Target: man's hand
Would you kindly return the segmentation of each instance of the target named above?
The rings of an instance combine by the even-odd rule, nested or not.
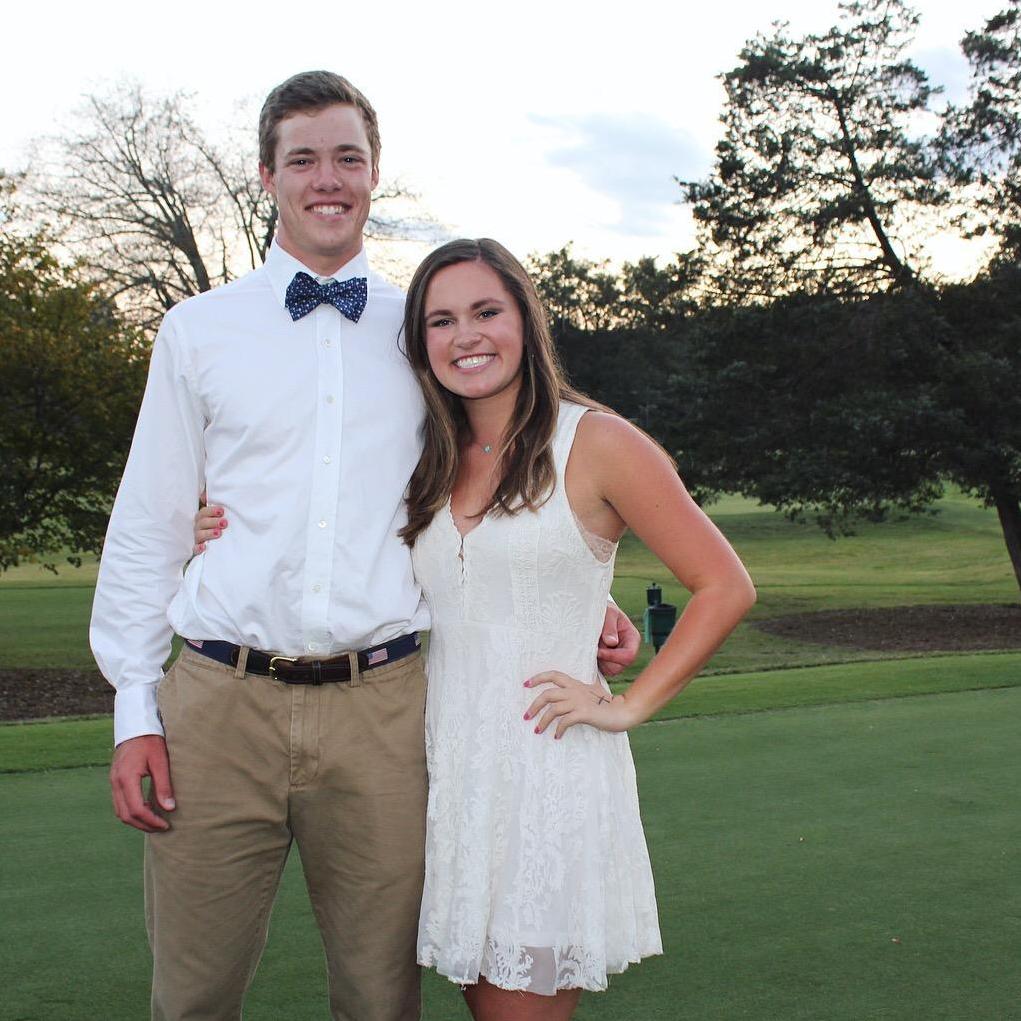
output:
[[[634,662],[640,646],[640,634],[628,616],[618,607],[611,604],[607,609],[597,651],[599,669],[604,676],[614,676],[620,673]]]
[[[169,759],[164,737],[157,735],[145,735],[125,741],[116,747],[111,768],[110,779],[115,813],[122,822],[145,832],[151,833],[169,829],[169,823],[154,812],[150,804],[143,799],[142,780],[147,776],[151,778],[151,796],[163,811],[172,811],[175,807],[170,777]]]

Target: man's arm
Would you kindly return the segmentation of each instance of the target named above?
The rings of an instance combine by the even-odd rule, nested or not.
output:
[[[172,634],[165,611],[179,586],[182,567],[191,553],[191,523],[204,475],[203,432],[205,421],[183,347],[168,316],[154,344],[149,374],[130,452],[107,531],[96,590],[90,632],[91,647],[102,672],[115,689],[115,742],[118,746],[111,775],[118,817],[143,829],[165,828],[166,824],[143,805],[140,790],[141,777],[152,776],[155,794],[166,809],[173,808],[163,733],[156,706],[156,690],[171,647]]]

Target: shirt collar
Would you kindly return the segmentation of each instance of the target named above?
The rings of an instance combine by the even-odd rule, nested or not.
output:
[[[274,239],[269,250],[263,267],[268,275],[273,292],[279,304],[283,307],[288,286],[297,272],[304,272],[316,279],[321,279],[319,275],[283,249]],[[367,277],[369,294],[371,295],[371,280],[367,255],[364,248],[332,275],[330,279],[342,281],[355,277]]]

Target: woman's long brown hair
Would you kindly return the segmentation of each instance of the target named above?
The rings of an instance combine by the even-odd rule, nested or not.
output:
[[[547,317],[531,279],[517,259],[498,242],[486,238],[475,240],[462,239],[447,243],[428,255],[417,269],[407,295],[403,330],[406,354],[419,381],[426,401],[423,454],[411,478],[406,497],[408,521],[398,534],[410,547],[450,497],[459,471],[462,452],[470,440],[468,423],[461,399],[440,385],[430,368],[425,339],[425,304],[427,288],[435,274],[444,268],[464,262],[482,262],[496,272],[518,305],[523,324],[522,384],[499,452],[501,479],[489,504],[477,514],[514,514],[524,509],[535,510],[551,496],[556,478],[551,446],[562,399],[599,410],[611,411],[572,388],[563,375],[550,334]]]

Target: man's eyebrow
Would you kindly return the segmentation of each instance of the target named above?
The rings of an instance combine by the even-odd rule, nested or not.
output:
[[[317,150],[308,146],[299,146],[288,150],[285,154],[285,158],[289,158],[301,155],[315,155]],[[353,143],[343,143],[334,147],[333,152],[354,152],[365,155],[367,151],[362,147]]]
[[[485,306],[498,305],[502,306],[506,303],[502,299],[494,298],[484,298],[472,303],[468,308],[473,311]],[[435,309],[426,312],[426,318],[430,318],[438,315],[445,315],[449,316],[453,314],[451,310],[443,309]]]

